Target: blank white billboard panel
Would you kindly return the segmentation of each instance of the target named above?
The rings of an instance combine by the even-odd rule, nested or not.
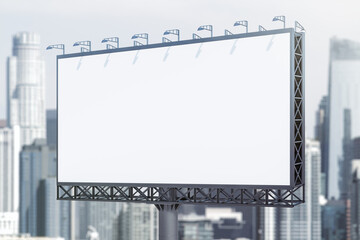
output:
[[[248,185],[265,185],[288,186],[292,183],[290,158],[291,68],[290,33],[279,34],[161,47],[62,58],[58,58],[58,183],[112,183],[143,184]]]

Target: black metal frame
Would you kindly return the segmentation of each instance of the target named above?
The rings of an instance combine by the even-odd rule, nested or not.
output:
[[[275,30],[223,36],[210,38],[205,38],[140,46],[79,53],[75,54],[59,55],[58,59],[91,55],[144,49],[213,41],[250,37],[273,34],[286,33],[291,33],[291,62],[290,66],[291,80],[291,125],[290,129],[291,151],[291,170],[290,172],[291,182],[289,186],[248,186],[241,185],[237,186],[199,185],[183,185],[155,184],[85,183],[67,183],[57,182],[57,200],[107,201],[132,202],[159,204],[211,204],[234,205],[261,206],[292,207],[304,202],[305,196],[305,126],[304,65],[304,33],[295,32],[294,29],[281,29]]]

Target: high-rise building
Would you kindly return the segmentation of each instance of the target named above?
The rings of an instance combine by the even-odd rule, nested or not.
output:
[[[360,159],[353,159],[352,164],[352,172],[353,174],[351,194],[351,239],[360,239]]]
[[[46,138],[45,107],[45,74],[44,61],[42,58],[40,48],[40,38],[36,33],[20,32],[13,37],[13,45],[12,56],[8,57],[7,66],[7,119],[8,127],[12,127],[16,125],[20,125],[20,146],[31,144],[35,138]]]
[[[234,209],[229,207],[225,208],[211,207],[206,207],[205,212],[205,218],[211,221],[213,233],[213,239],[241,239],[239,238],[245,239],[244,227],[245,223],[243,217],[243,213]]]
[[[7,128],[0,128],[0,212],[17,212],[19,209],[19,153],[20,147],[19,130],[19,126],[13,126],[13,129]]]
[[[258,228],[255,239],[262,240],[275,240],[279,239],[279,211],[275,208],[271,208],[265,207],[267,208],[258,208],[257,211],[258,224]]]
[[[56,175],[56,152],[54,146],[48,146],[45,139],[37,139],[30,145],[23,146],[20,156],[20,233],[29,233],[33,236],[39,236],[55,232],[57,235],[56,230],[51,230],[51,226],[46,226],[50,222],[43,223],[44,218],[49,220],[51,217],[54,220],[60,217],[64,228],[70,224],[65,222],[70,220],[70,216],[57,215],[57,213],[52,211],[56,211],[56,207],[61,208],[61,206],[54,205],[54,201],[56,198],[54,178]],[[70,212],[68,209],[62,209],[63,213]]]
[[[306,185],[305,192],[305,203],[302,204],[291,209],[279,209],[281,221],[280,228],[280,239],[293,240],[321,240],[321,212],[319,200],[321,185],[321,152],[320,143],[317,141],[306,139],[305,156],[305,178]]]
[[[18,234],[19,230],[19,160],[19,148],[20,150],[19,127],[15,125],[12,129],[8,128],[0,128],[0,235],[11,235]]]
[[[119,219],[119,240],[141,240],[145,239],[150,240],[158,240],[158,211],[154,206],[149,204],[131,203],[127,203],[122,205],[122,207]]]
[[[47,144],[50,145],[56,145],[57,141],[57,111],[52,109],[53,110],[47,110],[46,113],[46,134]]]
[[[351,239],[360,239],[360,137],[359,137],[352,139],[352,155],[351,168],[352,174],[351,179],[352,177],[351,188],[351,195],[350,193],[351,199],[350,217],[351,221],[350,227],[351,235]]]
[[[345,200],[337,200],[333,199],[328,200],[326,204],[322,208],[322,239],[331,240],[346,239],[346,204]]]
[[[196,205],[185,204],[178,208],[179,215],[185,216],[191,214],[195,215],[204,216],[212,222],[213,230],[213,235],[214,239],[257,239],[255,235],[255,229],[256,225],[255,221],[256,207],[241,206],[225,207],[220,208],[215,206]]]
[[[338,176],[339,169],[338,163],[343,155],[343,146],[342,142],[344,138],[344,130],[343,125],[344,113],[344,109],[351,109],[351,122],[354,123],[360,122],[360,110],[359,106],[360,84],[360,43],[342,39],[332,38],[330,42],[330,54],[329,77],[329,89],[328,93],[329,99],[329,127],[328,131],[329,141],[328,152],[329,150],[329,176],[327,176],[329,187],[329,197],[339,197],[340,193],[338,186],[339,181]],[[360,136],[360,124],[353,125],[351,132],[351,136]]]
[[[72,203],[72,207],[74,207],[74,210],[71,216],[74,218],[72,228],[74,228],[74,239],[71,240],[82,240],[86,238],[86,235],[88,230],[89,208],[89,203],[91,202],[85,201],[76,201]]]
[[[73,212],[71,216],[73,217],[73,222],[72,226],[74,235],[73,239],[80,240],[86,239],[88,233],[89,227],[95,229],[100,239],[116,240],[120,239],[119,233],[123,233],[119,229],[121,218],[119,218],[121,209],[124,204],[116,202],[77,201],[72,203]],[[130,219],[126,219],[126,221],[130,221]]]
[[[328,180],[327,176],[329,175],[329,162],[328,153],[329,139],[328,135],[329,131],[328,132],[329,124],[329,112],[328,96],[323,96],[319,105],[318,109],[316,113],[316,118],[315,133],[314,135],[316,140],[320,142],[321,150],[321,185],[322,189],[321,190],[321,194],[328,198],[328,184],[327,180]]]
[[[349,198],[351,183],[352,176],[351,170],[352,150],[353,146],[353,142],[351,138],[351,113],[350,109],[344,109],[343,116],[344,117],[343,124],[343,129],[342,152],[342,156],[339,160],[339,182],[340,198],[344,199],[348,199]]]
[[[95,227],[100,239],[118,240],[118,235],[119,215],[121,208],[122,204],[114,202],[90,202],[86,205],[88,206],[87,212],[88,221],[87,225]]]
[[[319,200],[321,187],[321,179],[320,175],[321,171],[321,154],[320,143],[317,141],[307,139],[305,145],[305,170],[306,184],[305,203],[299,205],[292,208],[265,208],[260,212],[265,216],[260,216],[263,222],[260,225],[260,229],[263,233],[261,239],[270,240],[274,239],[287,240],[321,240],[321,212]]]
[[[39,236],[56,237],[61,237],[66,240],[70,240],[71,227],[70,224],[71,223],[70,218],[70,201],[58,201],[56,198],[56,177],[52,176],[41,180],[38,191],[38,208],[37,215],[38,217],[37,234]]]
[[[179,215],[178,225],[179,227],[179,240],[213,240],[214,238],[213,228],[212,221],[205,216],[203,215],[197,215],[193,213],[192,213],[188,215]]]
[[[360,159],[360,137],[355,137],[357,138],[353,138],[352,143],[352,158],[355,159]]]

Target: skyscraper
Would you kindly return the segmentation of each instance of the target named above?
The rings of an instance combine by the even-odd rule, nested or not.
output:
[[[46,144],[46,139],[37,139],[30,145],[23,146],[20,156],[20,194],[21,198],[20,205],[20,233],[29,233],[33,236],[43,236],[47,234],[53,235],[62,234],[67,235],[62,237],[66,237],[70,235],[70,233],[63,234],[60,230],[52,229],[49,224],[62,221],[60,227],[66,230],[70,231],[70,210],[69,204],[61,203],[55,203],[56,195],[55,189],[56,163],[56,154],[54,146],[50,147]],[[49,221],[44,222],[45,218]]]
[[[351,209],[350,213],[351,217],[351,222],[350,226],[351,232],[351,239],[360,239],[360,137],[359,137],[352,139],[352,150],[351,173],[352,173],[351,180],[351,195],[350,193],[351,199]]]
[[[360,239],[360,159],[353,159],[352,164],[352,180],[351,199],[351,239]]]
[[[214,239],[213,226],[211,219],[210,219],[205,216],[201,215],[197,215],[193,213],[192,213],[188,215],[179,215],[179,240],[210,240]]]
[[[46,134],[47,144],[50,145],[56,145],[57,139],[57,111],[55,110],[47,110],[46,113]]]
[[[45,115],[44,86],[44,62],[41,57],[40,52],[40,39],[38,35],[31,33],[22,32],[17,34],[13,38],[13,47],[12,56],[8,57],[7,66],[7,127],[0,129],[0,211],[12,212],[18,215],[17,219],[19,219],[19,155],[21,148],[24,144],[29,144],[36,138],[45,137]]]
[[[348,199],[350,196],[349,197],[350,192],[352,175],[351,171],[351,167],[352,153],[353,143],[351,137],[351,113],[350,109],[344,109],[343,116],[344,117],[343,122],[343,130],[342,151],[343,153],[341,158],[339,160],[339,165],[340,171],[339,182],[340,198],[344,199]]]
[[[257,238],[254,239],[265,240],[275,240],[279,239],[279,211],[275,208],[271,208],[265,207],[267,208],[258,208],[258,212],[257,216],[259,219],[259,228],[257,234]]]
[[[338,175],[338,163],[343,155],[343,146],[342,142],[344,138],[343,120],[344,118],[344,109],[351,109],[351,122],[356,123],[360,122],[360,106],[359,108],[360,99],[360,43],[342,39],[332,38],[330,42],[330,54],[329,77],[329,90],[328,94],[329,98],[329,148],[329,174],[328,178],[329,190],[329,196],[339,197],[339,193],[338,184],[339,180]],[[357,124],[352,127],[351,134],[353,136],[360,136],[360,125]]]
[[[17,212],[19,205],[19,149],[20,151],[19,127],[15,125],[12,129],[8,128],[0,128],[0,212]]]
[[[42,58],[40,48],[40,38],[36,33],[20,32],[13,37],[13,47],[12,56],[8,57],[7,66],[7,123],[8,127],[12,127],[16,125],[20,125],[20,146],[27,144],[31,144],[35,138],[46,138],[45,105],[45,74],[44,61]]]
[[[323,239],[330,240],[346,239],[347,233],[346,227],[347,223],[346,222],[346,204],[345,200],[341,199],[342,200],[334,199],[330,199],[322,208],[322,235]]]
[[[91,202],[85,201],[75,201],[71,203],[72,205],[73,211],[71,217],[75,220],[73,221],[72,222],[72,227],[74,231],[74,239],[78,240],[85,239],[88,230],[89,212],[89,203]]]
[[[352,151],[352,158],[355,159],[360,159],[360,136],[355,137],[357,138],[353,138]]]
[[[118,227],[119,215],[121,208],[122,204],[115,202],[96,202],[92,201],[87,204],[87,214],[88,220],[87,225],[95,227],[99,234],[99,238],[102,239],[115,240],[119,239],[118,236]],[[132,221],[129,218],[128,221]]]
[[[119,229],[119,217],[121,209],[124,204],[116,202],[107,202],[85,201],[77,201],[72,203],[74,221],[72,226],[74,229],[74,239],[78,240],[85,239],[88,233],[89,227],[94,229],[98,234],[100,239],[117,240],[120,238],[118,234],[123,233]],[[130,222],[130,219],[125,220]]]
[[[305,203],[299,205],[292,208],[266,208],[261,212],[263,221],[260,225],[264,236],[260,239],[269,240],[275,239],[286,240],[321,240],[321,212],[319,200],[321,185],[320,177],[321,169],[321,156],[320,143],[317,141],[306,139],[305,156],[305,175],[306,179],[305,180],[306,184]]]
[[[225,207],[227,208],[221,207],[223,208],[215,207],[206,207],[205,212],[205,219],[211,221],[213,234],[213,239],[239,239],[244,237],[245,233],[243,233],[245,222],[243,218],[243,213],[235,210],[235,208]],[[210,229],[212,228],[207,228]]]
[[[323,96],[319,105],[316,115],[315,135],[315,140],[319,141],[321,146],[321,185],[322,189],[321,190],[321,194],[328,198],[328,185],[329,165],[328,150],[329,142],[328,132],[329,124],[329,111],[328,96]]]
[[[321,152],[320,147],[320,143],[316,141],[307,139],[305,151],[306,181],[305,179],[306,184],[305,203],[302,204],[291,209],[279,209],[280,213],[280,239],[289,240],[321,240],[321,212],[319,200],[320,192]]]
[[[119,219],[119,240],[141,240],[145,239],[150,240],[158,240],[158,211],[154,205],[147,204],[131,203],[125,203],[122,207]]]
[[[66,240],[70,240],[70,201],[58,201],[56,198],[56,176],[52,176],[41,180],[38,190],[38,207],[37,216],[38,220],[37,229],[37,236],[57,237],[61,237]]]

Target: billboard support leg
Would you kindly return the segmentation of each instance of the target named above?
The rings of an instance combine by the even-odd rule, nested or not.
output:
[[[156,207],[159,211],[159,240],[178,240],[178,212],[177,210],[179,205],[177,204],[161,204],[159,205],[155,205]]]

